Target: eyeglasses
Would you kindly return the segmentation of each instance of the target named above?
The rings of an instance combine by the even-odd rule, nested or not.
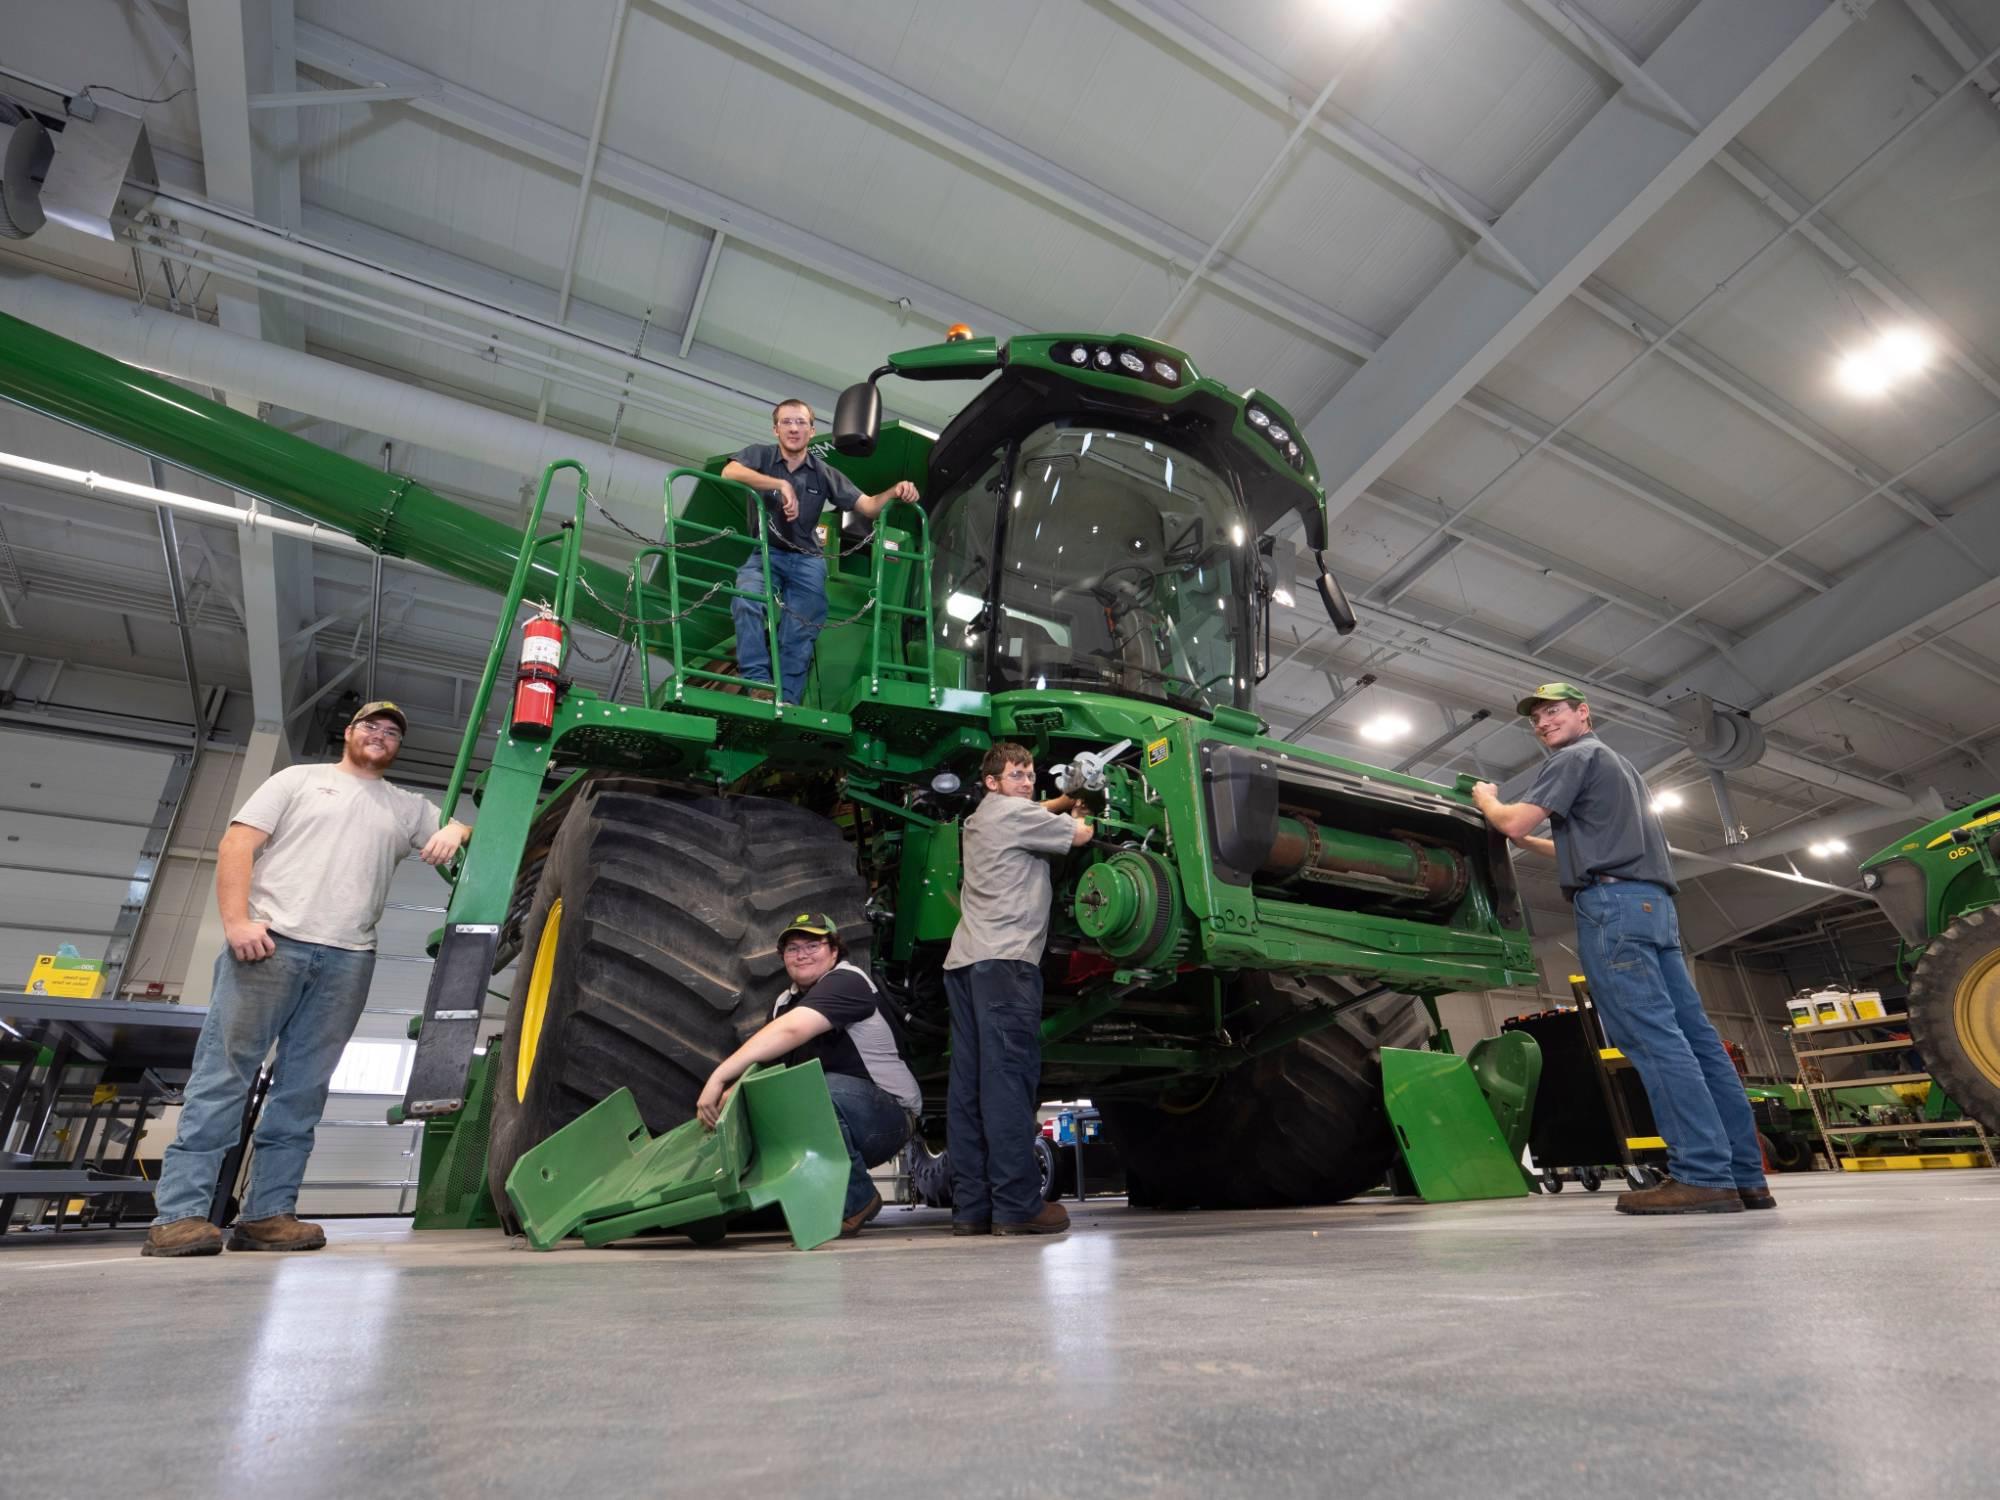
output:
[[[1575,710],[1576,705],[1568,702],[1541,705],[1530,714],[1531,723],[1538,724],[1563,712]]]
[[[816,425],[814,418],[784,418],[777,421],[775,425],[781,427],[800,427],[811,428]]]
[[[1032,767],[1011,767],[1004,770],[997,779],[1004,781],[1028,783],[1032,784],[1035,774]]]
[[[370,724],[356,726],[362,737],[382,739],[393,742],[400,742],[404,737],[403,731],[393,727],[378,726]]]
[[[797,940],[783,944],[780,949],[781,955],[786,957],[809,956],[818,952],[825,943],[825,939],[812,939],[808,940]]]

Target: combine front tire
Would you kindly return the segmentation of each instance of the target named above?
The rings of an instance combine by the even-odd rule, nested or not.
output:
[[[1431,1033],[1431,1022],[1419,999],[1394,994],[1349,1010],[1333,1024],[1225,1073],[1183,1103],[1143,1104],[1105,1099],[1099,1105],[1126,1168],[1134,1204],[1164,1208],[1240,1209],[1332,1203],[1380,1185],[1395,1157],[1395,1145],[1381,1097],[1379,1051],[1383,1046],[1421,1047]],[[1251,1019],[1247,1037],[1295,1016],[1309,1006],[1345,1000],[1349,993],[1336,979],[1253,973],[1238,981],[1230,1005]]]
[[[647,1128],[656,1133],[692,1119],[696,1098],[712,1069],[766,1019],[785,979],[774,941],[783,918],[802,911],[825,912],[839,926],[852,960],[865,968],[870,931],[852,849],[829,820],[787,803],[757,797],[680,799],[619,782],[584,790],[554,838],[527,918],[496,1083],[487,1167],[495,1201],[506,1212],[505,1179],[519,1155],[620,1087],[631,1088]]]
[[[1964,1112],[1991,1130],[2000,1130],[2000,906],[1962,914],[1926,946],[1911,981],[1907,1005],[1913,1041],[1935,1081]]]

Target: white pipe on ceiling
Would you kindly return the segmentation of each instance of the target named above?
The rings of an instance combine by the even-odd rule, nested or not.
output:
[[[658,514],[670,465],[644,456],[612,449],[601,442],[537,426],[525,419],[291,349],[238,336],[194,320],[150,309],[43,274],[0,269],[0,310],[142,368],[525,475],[537,475],[556,459],[575,458],[589,470],[600,501],[619,500],[648,516]]]

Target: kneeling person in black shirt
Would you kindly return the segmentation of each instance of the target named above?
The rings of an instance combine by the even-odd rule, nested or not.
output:
[[[922,1095],[900,1053],[873,982],[861,969],[846,961],[836,926],[824,915],[806,913],[794,917],[778,937],[779,950],[792,985],[774,1003],[773,1019],[720,1064],[711,1075],[697,1102],[697,1116],[712,1129],[717,1123],[729,1091],[752,1065],[781,1061],[791,1066],[816,1057],[821,1064],[852,1165],[843,1212],[842,1237],[852,1237],[882,1209],[882,1200],[868,1176],[868,1168],[888,1161],[908,1141]]]

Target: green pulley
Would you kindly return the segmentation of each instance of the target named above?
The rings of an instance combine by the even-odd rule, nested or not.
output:
[[[1186,914],[1172,869],[1156,854],[1127,850],[1092,866],[1077,882],[1074,911],[1080,929],[1110,957],[1128,962],[1135,967],[1154,967],[1176,960],[1186,948],[1187,931]]]

